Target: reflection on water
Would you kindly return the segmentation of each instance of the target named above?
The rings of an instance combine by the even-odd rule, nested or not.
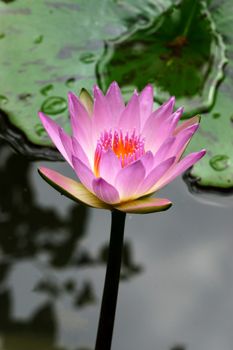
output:
[[[9,147],[2,143],[0,147],[0,196],[1,200],[0,207],[0,311],[0,320],[1,350],[29,350],[33,349],[56,350],[71,348],[86,350],[77,346],[86,343],[82,336],[83,331],[88,334],[89,330],[89,319],[94,313],[93,334],[88,339],[87,345],[94,344],[94,327],[97,327],[100,292],[97,299],[93,277],[96,269],[104,272],[107,254],[107,241],[102,243],[95,251],[89,251],[88,247],[83,247],[82,242],[87,234],[88,211],[86,207],[77,205],[60,197],[52,189],[50,199],[53,203],[40,203],[36,192],[39,188],[34,186],[34,179],[47,193],[51,190],[45,183],[40,180],[36,170],[37,165],[12,151]],[[133,261],[131,244],[128,240],[124,246],[122,278],[129,279],[141,271],[141,266]],[[70,338],[69,333],[75,331],[70,340],[65,342],[62,338]],[[63,337],[62,332],[68,334]]]
[[[200,186],[198,184],[199,179],[197,178],[193,178],[190,174],[190,172],[186,172],[188,173],[184,174],[183,178],[186,184],[189,189],[189,191],[195,195],[197,200],[205,204],[207,204],[211,206],[232,208],[233,206],[233,188],[218,188],[207,186],[208,187]]]
[[[0,350],[92,350],[95,339],[104,279],[110,223],[110,216],[107,211],[90,209],[76,205],[47,185],[37,174],[38,162],[29,162],[19,155],[14,153],[6,144],[0,144]],[[208,195],[208,204],[201,201],[195,196],[189,193],[181,178],[161,191],[161,196],[169,198],[174,202],[174,206],[167,212],[142,216],[138,215],[127,215],[124,254],[112,350],[220,350],[232,350],[233,338],[232,330],[233,318],[233,262],[232,205],[222,205],[220,197]],[[73,176],[72,170],[63,163],[53,163],[39,162],[69,176]],[[233,197],[229,195],[227,201],[232,201]]]
[[[11,306],[13,301],[9,290],[4,292],[0,293],[1,325],[0,323],[1,336],[3,345],[1,349],[17,350],[22,349],[27,350],[36,349],[61,350],[62,348],[54,346],[54,341],[56,333],[56,320],[53,307],[51,303],[46,303],[28,318],[27,322],[11,319]]]
[[[29,158],[36,159],[59,160],[63,159],[58,151],[50,147],[41,147],[34,145],[27,140],[24,135],[11,125],[7,120],[7,116],[0,109],[0,141],[3,140],[9,142],[16,151],[21,153]],[[39,123],[35,125],[36,132],[39,134],[44,134],[45,132],[44,128]],[[0,97],[0,103],[1,101],[1,95]]]

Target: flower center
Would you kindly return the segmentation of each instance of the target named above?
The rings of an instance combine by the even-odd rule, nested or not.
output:
[[[105,131],[100,135],[100,139],[97,142],[94,159],[94,171],[96,176],[99,176],[99,164],[102,154],[110,149],[114,152],[116,156],[120,159],[122,168],[130,164],[138,159],[145,153],[144,144],[144,140],[139,136],[135,135],[135,130],[130,136],[128,132],[124,135],[121,130],[119,131],[114,131],[114,133],[110,130],[109,132]]]

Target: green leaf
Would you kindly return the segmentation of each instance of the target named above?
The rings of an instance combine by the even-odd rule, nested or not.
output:
[[[156,96],[157,101],[162,101],[166,93],[176,95],[178,107],[184,105],[188,116],[193,112],[209,110],[205,113],[203,111],[200,129],[188,147],[186,154],[206,147],[207,155],[191,169],[190,175],[194,178],[196,185],[226,189],[233,187],[233,111],[232,107],[233,85],[233,4],[232,0],[193,1],[189,0],[183,0],[175,7],[159,18],[146,28],[133,31],[118,41],[110,41],[103,60],[99,62],[100,79],[104,87],[113,77],[125,86],[125,91],[130,93],[135,86],[141,88],[148,82],[152,82],[155,86]],[[223,72],[227,57],[228,62]]]
[[[188,147],[188,152],[197,150],[204,147],[208,150],[206,156],[192,168],[190,175],[195,178],[196,185],[227,189],[233,187],[233,98],[233,12],[233,2],[230,0],[216,0],[210,2],[209,9],[218,31],[222,36],[226,45],[228,62],[225,71],[225,79],[221,84],[217,93],[215,104],[211,111],[203,116],[200,125],[200,130]]]
[[[225,49],[221,36],[217,33],[212,19],[204,1],[183,0],[179,5],[171,7],[168,11],[157,18],[148,26],[131,31],[126,35],[116,40],[108,41],[106,50],[98,65],[98,72],[101,85],[105,91],[111,81],[116,80],[126,93],[132,94],[135,88],[142,90],[146,83],[153,83],[156,93],[155,98],[157,102],[161,103],[166,100],[172,95],[176,96],[177,105],[183,105],[188,115],[207,110],[212,106],[217,85],[223,77],[223,67],[226,62]]]
[[[89,92],[96,81],[96,63],[103,53],[105,41],[123,34],[128,30],[129,26],[133,27],[141,23],[138,17],[142,8],[145,7],[145,13],[142,17],[144,23],[150,20],[151,16],[157,16],[172,3],[172,0],[165,0],[162,7],[159,0],[158,5],[152,0],[125,0],[120,2],[112,0],[79,1],[67,0],[57,0],[41,1],[21,0],[6,3],[0,0],[0,64],[1,68],[0,91],[0,108],[7,116],[10,122],[24,133],[29,141],[38,145],[52,145],[37,116],[38,111],[42,111],[50,115],[68,131],[70,127],[67,106],[67,94],[70,89],[78,94],[82,88],[86,88]]]
[[[185,0],[181,1],[169,0],[106,0],[86,1],[60,0],[38,1],[22,0],[13,2],[0,1],[0,63],[1,67],[0,86],[0,109],[6,113],[10,122],[25,134],[32,143],[39,145],[51,145],[49,140],[37,116],[38,110],[44,109],[50,112],[53,118],[69,132],[69,124],[66,97],[68,91],[72,90],[78,94],[83,86],[89,91],[96,80],[96,65],[98,64],[99,79],[105,88],[109,78],[105,74],[111,73],[112,78],[117,71],[122,81],[126,99],[136,80],[141,88],[152,79],[157,97],[157,101],[161,102],[167,93],[175,94],[178,100],[177,105],[185,105],[187,112],[209,108],[208,113],[202,113],[202,117],[200,130],[188,147],[188,152],[206,148],[208,154],[192,168],[191,173],[198,185],[222,188],[229,188],[233,186],[233,111],[232,107],[233,83],[233,0]],[[217,82],[222,78],[222,68],[225,61],[223,42],[226,47],[227,65],[225,69],[225,77],[215,92]],[[114,74],[110,63],[114,61],[117,69]],[[160,51],[165,55],[162,60],[157,58]],[[182,33],[189,39],[186,43],[182,37]],[[139,67],[135,74],[129,69]],[[214,97],[214,106],[210,107]],[[179,67],[180,74],[176,73]]]

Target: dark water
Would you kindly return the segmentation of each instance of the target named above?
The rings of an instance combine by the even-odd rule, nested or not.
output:
[[[7,144],[1,143],[0,150],[0,350],[91,350],[94,346],[105,271],[106,249],[109,237],[110,221],[110,214],[106,211],[85,208],[75,204],[52,189],[38,176],[37,167],[42,164],[72,176],[72,171],[65,163],[29,162],[23,156],[16,154]],[[161,191],[161,195],[172,199],[174,205],[168,212],[146,215],[128,215],[126,223],[124,258],[112,350],[184,350],[231,350],[233,342],[233,239],[232,220],[233,198],[210,195],[195,196],[189,193],[184,181],[180,178]]]

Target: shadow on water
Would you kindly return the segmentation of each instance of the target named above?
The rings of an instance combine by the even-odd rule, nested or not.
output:
[[[71,203],[66,215],[61,216],[55,205],[51,208],[47,208],[38,203],[35,191],[32,185],[30,176],[33,164],[22,155],[14,153],[5,143],[0,143],[0,150],[0,240],[0,349],[9,350],[29,350],[33,349],[58,350],[65,349],[56,345],[59,334],[57,319],[56,303],[62,299],[69,298],[73,308],[78,313],[86,307],[92,305],[98,307],[93,278],[85,274],[83,278],[76,278],[79,272],[89,267],[94,268],[100,266],[105,268],[108,251],[108,242],[102,244],[96,253],[92,253],[80,245],[87,234],[88,208]],[[133,261],[131,243],[126,241],[123,252],[123,260],[121,278],[127,280],[141,272],[142,267]],[[18,302],[22,299],[26,306],[22,316],[18,317],[16,309],[21,307]],[[24,288],[29,289],[29,294],[24,292]],[[88,348],[77,348],[77,350],[88,350]],[[64,276],[61,280],[59,273]],[[20,266],[24,267],[20,273]]]
[[[203,203],[214,206],[223,207],[232,207],[233,205],[232,197],[233,195],[233,188],[219,188],[208,186],[200,186],[198,183],[199,179],[197,178],[192,177],[192,176],[189,169],[183,176],[183,179],[186,184],[189,191],[191,193],[195,196],[196,200]]]
[[[51,160],[55,161],[62,160],[60,153],[56,149],[49,147],[43,147],[35,145],[29,142],[23,134],[7,120],[7,115],[0,110],[0,139],[8,142],[17,152],[22,154],[28,158],[33,160],[38,159],[44,159]]]
[[[34,314],[31,317],[27,323],[18,321],[12,321],[11,316],[11,302],[12,304],[11,296],[9,291],[5,291],[0,294],[0,309],[1,307],[0,326],[1,334],[3,335],[3,339],[4,349],[15,350],[23,349],[26,350],[36,349],[56,350],[61,349],[53,345],[56,332],[56,321],[52,304],[48,303],[44,305]],[[35,342],[35,336],[37,340]]]
[[[55,209],[49,210],[42,208],[36,203],[33,190],[30,186],[29,174],[31,165],[25,158],[17,154],[10,152],[10,157],[7,147],[1,145],[0,155],[2,160],[0,169],[1,193],[1,211],[0,215],[1,219],[1,228],[0,245],[1,249],[0,268],[1,294],[0,292],[0,330],[3,335],[5,348],[10,350],[19,349],[33,349],[57,349],[53,344],[56,331],[56,318],[52,301],[46,302],[33,313],[27,322],[16,321],[12,319],[11,310],[14,302],[10,288],[4,287],[9,273],[20,260],[30,259],[35,260],[37,254],[43,251],[49,253],[49,265],[60,268],[66,266],[73,255],[76,245],[84,235],[87,216],[87,211],[85,207],[73,206],[67,219],[61,219]],[[79,296],[79,304],[87,303],[87,298],[83,297],[84,288]],[[51,287],[52,281],[47,281],[46,290],[48,294],[51,294]],[[85,288],[91,291],[91,285],[88,281]],[[63,229],[65,234],[63,235],[62,240],[58,237]],[[35,344],[35,335],[39,335],[37,344]],[[58,289],[55,285],[52,290],[58,293]],[[38,281],[37,290],[41,286],[42,282]],[[67,286],[71,285],[72,280]],[[88,258],[85,263],[88,264]]]
[[[30,162],[26,160],[23,156],[13,153],[6,159],[4,159],[5,147],[1,147],[1,153],[2,162],[0,171],[1,191],[1,248],[4,253],[12,258],[23,258],[35,256],[40,250],[44,250],[50,253],[51,264],[55,266],[64,266],[71,257],[75,247],[74,243],[83,237],[87,216],[87,211],[85,207],[79,206],[73,206],[67,219],[61,219],[55,209],[48,210],[38,206],[35,200],[33,190],[30,186],[29,171],[30,173]],[[64,228],[67,231],[61,243],[59,239],[59,231]],[[44,229],[49,233],[50,237],[42,235]],[[56,240],[50,239],[52,234]]]

